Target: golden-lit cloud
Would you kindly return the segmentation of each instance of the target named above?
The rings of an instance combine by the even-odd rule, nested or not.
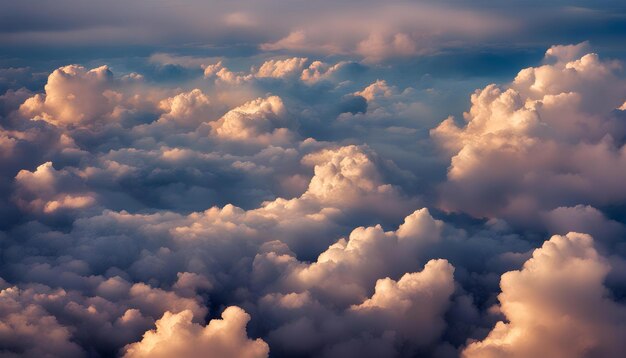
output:
[[[268,345],[261,339],[251,340],[246,337],[246,325],[250,319],[249,315],[239,307],[232,306],[225,309],[221,319],[213,319],[204,327],[191,322],[192,314],[189,310],[174,314],[167,312],[156,323],[156,330],[144,333],[142,341],[125,346],[124,358],[187,356],[188,357],[228,357],[257,358],[268,357],[269,349]]]

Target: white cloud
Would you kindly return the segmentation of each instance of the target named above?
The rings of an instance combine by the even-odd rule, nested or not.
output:
[[[395,88],[390,87],[385,80],[378,80],[373,83],[365,88],[361,91],[354,92],[355,94],[364,97],[367,101],[372,101],[379,97],[387,98],[392,96],[396,92]]]
[[[191,322],[192,314],[189,310],[174,314],[166,312],[161,319],[156,322],[156,330],[146,332],[142,340],[125,347],[124,358],[159,357],[172,357],[176,356],[209,358],[213,357],[236,358],[256,358],[267,357],[269,353],[269,346],[261,339],[252,340],[247,337],[246,326],[251,317],[239,307],[232,306],[225,309],[222,315],[222,319],[213,319],[205,327]]]
[[[69,210],[84,209],[92,206],[96,204],[96,194],[92,192],[82,190],[75,185],[71,185],[70,182],[80,183],[80,179],[68,172],[63,170],[59,171],[54,168],[51,162],[47,162],[37,167],[36,171],[21,170],[15,178],[16,190],[14,194],[14,199],[20,207],[28,211],[50,214],[62,210]]]
[[[548,209],[575,204],[606,205],[624,200],[626,193],[619,184],[626,179],[626,148],[621,144],[626,134],[626,126],[614,111],[626,98],[626,82],[619,74],[620,65],[612,61],[601,61],[597,55],[574,56],[584,45],[570,48],[554,48],[549,51],[550,57],[561,56],[555,63],[522,70],[507,89],[491,85],[471,95],[472,107],[464,116],[467,125],[459,127],[451,117],[430,132],[433,137],[452,157],[447,181],[442,188],[442,208],[449,210],[464,211],[476,216],[498,217],[504,216],[518,220],[532,216],[537,209]]]
[[[292,125],[289,120],[286,108],[279,96],[270,96],[266,98],[260,98],[246,103],[229,111],[221,118],[211,124],[215,136],[222,139],[236,141],[256,142],[266,144],[272,143],[277,145],[290,143],[294,138],[295,134],[288,128]]]
[[[215,118],[211,118],[211,102],[208,97],[200,89],[193,89],[192,91],[176,94],[178,95],[160,101],[159,108],[164,112],[159,120],[161,122],[165,122],[172,121],[176,122],[177,127],[189,127],[196,128],[200,123],[207,122]]]
[[[313,84],[326,79],[327,80],[331,79],[334,74],[347,64],[347,62],[339,62],[333,65],[320,61],[313,61],[308,67],[303,69],[300,78],[303,82]]]
[[[383,320],[378,324],[394,330],[415,344],[427,344],[437,339],[446,325],[443,315],[448,307],[450,297],[454,290],[453,267],[445,260],[432,260],[427,263],[422,271],[403,275],[398,281],[388,278],[381,279],[376,282],[375,291],[372,297],[358,305],[352,306],[351,310],[359,315],[368,315],[377,320]]]
[[[216,63],[205,66],[204,71],[204,78],[216,78],[216,82],[220,82],[232,85],[239,85],[251,80],[254,77],[250,74],[246,74],[242,72],[233,72],[223,65],[221,60]]]
[[[56,125],[72,125],[79,126],[91,123],[110,113],[119,101],[120,94],[114,91],[113,75],[109,68],[104,66],[89,70],[77,65],[69,65],[55,70],[49,77],[45,88],[46,94],[38,94],[26,100],[20,108],[20,112],[25,116],[33,119],[46,121]]]
[[[380,168],[376,163],[377,159],[372,151],[365,147],[360,147],[352,145],[338,148],[325,150],[307,155],[303,158],[303,162],[309,165],[315,165],[315,174],[311,181],[307,190],[302,197],[306,199],[310,198],[321,201],[326,204],[357,207],[369,202],[384,206],[383,198],[394,201],[397,209],[402,201],[406,201],[401,198],[402,194],[393,186],[384,182]]]
[[[309,61],[307,58],[294,57],[282,60],[269,60],[263,63],[258,69],[255,74],[256,77],[263,78],[283,78],[300,75],[305,68],[305,64]]]
[[[509,272],[503,275],[501,281],[502,293],[498,296],[501,310],[509,323],[499,322],[483,341],[471,343],[463,352],[463,357],[584,357],[589,356],[620,357],[626,348],[626,344],[622,338],[626,333],[626,327],[623,323],[626,318],[626,307],[612,300],[603,283],[611,267],[607,260],[596,252],[593,245],[593,240],[589,235],[573,233],[562,236],[554,236],[533,253],[533,257],[525,263],[522,270]]]
[[[309,290],[316,293],[320,297],[336,305],[345,305],[355,304],[363,300],[378,278],[396,276],[409,270],[419,261],[423,254],[422,250],[438,242],[443,228],[443,223],[432,218],[427,209],[421,209],[406,217],[404,223],[394,232],[385,232],[380,225],[366,228],[360,227],[353,230],[348,238],[339,240],[319,255],[316,261],[309,265],[301,265],[289,254],[272,252],[268,254],[258,255],[255,259],[255,267],[260,275],[271,266],[288,267],[288,273],[283,274],[283,282],[276,282],[278,289],[285,291],[293,291]]]

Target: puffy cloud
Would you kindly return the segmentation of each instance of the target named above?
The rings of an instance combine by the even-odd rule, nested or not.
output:
[[[370,204],[378,206],[377,210],[393,210],[404,211],[414,201],[404,197],[403,193],[396,187],[388,183],[383,176],[383,162],[370,148],[351,145],[338,148],[324,150],[307,155],[303,158],[303,162],[309,165],[314,165],[315,174],[309,184],[307,191],[302,195],[302,199],[313,199],[328,205],[333,205],[344,207],[362,208],[365,212]],[[386,203],[394,202],[392,206],[384,208]]]
[[[349,64],[346,62],[340,62],[336,64],[332,65],[321,61],[313,61],[307,68],[303,69],[301,74],[300,79],[306,83],[316,83],[325,79],[330,79],[336,73]]]
[[[414,121],[417,116],[430,116],[430,111],[426,105],[420,101],[418,92],[413,87],[408,87],[402,90],[384,80],[377,80],[358,91],[352,93],[357,98],[362,98],[366,100],[367,104],[366,111],[348,113],[343,113],[337,118],[342,125],[349,127],[363,125],[366,123],[374,127],[381,127],[388,133],[409,135],[411,140],[415,140],[413,135],[417,132]],[[382,138],[389,139],[383,134],[378,134]],[[372,138],[372,142],[379,139]]]
[[[204,70],[204,74],[205,78],[216,78],[216,82],[221,82],[233,85],[238,85],[249,81],[254,77],[250,74],[245,74],[241,72],[233,72],[223,65],[221,60],[216,63],[205,66]]]
[[[308,60],[307,58],[296,57],[283,60],[270,60],[263,63],[256,72],[255,76],[261,78],[283,78],[291,76],[297,76],[301,74]]]
[[[20,299],[20,290],[14,286],[0,290],[0,355],[7,357],[32,357],[55,356],[76,357],[81,356],[85,353],[77,344],[71,341],[71,329],[60,324],[54,316],[49,314],[37,304],[24,304]]]
[[[377,81],[368,86],[361,91],[356,92],[355,94],[364,97],[366,100],[371,101],[378,97],[383,97],[383,98],[392,96],[395,92],[394,89],[389,86],[386,81],[382,80],[377,80]]]
[[[324,80],[330,81],[347,68],[353,63],[345,61],[341,61],[334,64],[327,63],[319,60],[311,61],[307,58],[299,57],[293,57],[282,59],[272,58],[257,66],[253,66],[247,71],[234,72],[224,65],[222,61],[207,65],[203,65],[205,78],[214,79],[216,84],[241,85],[245,84],[252,85],[261,83],[265,80],[270,79],[280,80],[289,83],[294,83],[299,80],[307,84],[312,85]]]
[[[586,41],[577,44],[567,45],[556,45],[552,46],[546,51],[545,55],[546,59],[563,62],[563,61],[567,62],[575,60],[579,58],[581,54],[589,53],[590,47],[590,43]]]
[[[426,264],[423,271],[403,275],[398,281],[388,278],[377,280],[373,296],[362,303],[351,307],[351,310],[359,315],[368,315],[382,321],[381,325],[395,330],[402,335],[409,338],[412,343],[423,344],[430,342],[438,338],[445,326],[443,317],[454,289],[453,273],[455,269],[445,260],[432,260]]]
[[[598,252],[608,255],[605,285],[620,298],[624,288],[621,198],[607,168],[619,171],[619,163],[602,161],[607,153],[616,155],[624,140],[620,69],[616,63],[581,54],[586,45],[552,47],[543,66],[521,72],[508,90],[490,87],[477,94],[469,116],[475,124],[436,133],[452,157],[471,144],[493,156],[503,154],[479,147],[493,139],[507,147],[529,142],[535,158],[505,157],[505,173],[564,173],[594,164],[583,173],[603,187],[566,187],[561,194],[551,185],[519,186],[531,179],[505,181],[537,203],[530,207],[538,220],[524,226],[508,225],[500,216],[520,224],[519,211],[492,210],[488,222],[420,208],[438,199],[430,189],[444,177],[448,159],[434,158],[426,132],[433,120],[431,100],[441,99],[431,77],[425,76],[413,87],[412,77],[399,76],[395,66],[365,66],[355,62],[309,61],[297,53],[223,60],[234,72],[212,58],[154,55],[150,65],[187,67],[188,78],[138,80],[138,75],[116,77],[103,69],[62,68],[51,75],[45,92],[35,95],[29,90],[6,94],[0,120],[0,209],[1,275],[0,286],[17,293],[7,300],[13,324],[28,322],[29,332],[58,332],[58,348],[92,355],[139,354],[186,355],[190,348],[209,355],[242,355],[240,347],[266,357],[269,344],[274,356],[456,356],[468,339],[484,339],[505,310],[485,309],[495,303],[501,274],[519,269],[545,234],[580,230],[598,236]],[[406,46],[415,52],[429,49],[410,26],[347,31],[332,40],[349,55],[362,45],[362,56],[373,62],[404,55],[393,48]],[[494,185],[493,162],[485,159],[485,165],[474,169],[475,184],[497,197],[504,186]],[[11,353],[24,353],[22,329],[8,328]],[[240,30],[251,26],[241,14],[219,23]],[[490,204],[482,195],[467,207],[479,211]],[[248,312],[232,307],[206,324],[207,314],[234,305]],[[463,181],[456,189],[465,196],[476,188]],[[305,28],[308,39],[325,39]],[[200,66],[211,80],[201,79]],[[445,104],[446,113],[457,107]],[[583,194],[598,200],[581,200]]]
[[[336,305],[346,305],[358,303],[365,298],[378,278],[390,276],[396,276],[410,270],[419,259],[423,257],[423,249],[433,245],[441,239],[440,235],[443,228],[443,223],[432,218],[427,209],[421,209],[406,217],[404,223],[394,232],[385,232],[380,225],[366,228],[362,227],[353,230],[347,239],[342,239],[333,244],[320,254],[316,261],[309,265],[301,265],[289,253],[273,252],[257,255],[254,265],[258,275],[262,275],[272,266],[289,268],[289,274],[283,274],[284,279],[276,284],[282,290],[309,290],[315,293],[320,299],[327,300]]]
[[[77,65],[69,65],[55,70],[49,77],[45,88],[46,94],[38,94],[25,101],[20,108],[20,112],[25,116],[33,119],[46,121],[56,125],[73,125],[78,126],[90,124],[106,115],[111,113],[119,100],[120,93],[114,91],[113,81],[113,75],[109,68],[104,66],[89,70]]]
[[[171,121],[176,122],[177,127],[190,127],[195,128],[201,123],[212,120],[211,103],[208,97],[200,89],[193,89],[192,91],[178,94],[175,96],[162,100],[159,104],[159,108],[164,111],[159,121],[166,122]]]
[[[521,357],[540,356],[563,357],[583,357],[587,356],[620,357],[625,348],[624,338],[626,327],[623,323],[626,316],[626,307],[612,300],[609,293],[603,283],[611,267],[607,260],[598,254],[589,235],[573,233],[562,236],[554,236],[533,253],[533,257],[525,263],[522,270],[509,272],[503,275],[501,281],[502,293],[498,296],[501,310],[509,323],[498,322],[485,340],[471,343],[463,352],[463,357]]]
[[[532,216],[537,209],[550,210],[560,206],[583,204],[598,206],[614,204],[624,199],[626,192],[618,183],[622,182],[626,159],[623,143],[626,133],[622,114],[616,110],[626,97],[626,82],[619,72],[620,65],[612,61],[603,61],[595,54],[573,55],[585,46],[553,47],[548,53],[550,59],[557,62],[522,70],[506,89],[491,85],[471,95],[472,107],[464,116],[467,125],[459,127],[451,116],[431,132],[431,136],[452,156],[447,182],[441,187],[442,199],[441,205],[444,209],[464,211],[476,216],[488,217],[505,216],[519,221]]]
[[[102,353],[113,354],[122,346],[136,340],[166,312],[185,312],[196,322],[201,321],[207,313],[206,308],[199,306],[197,297],[186,298],[178,296],[174,293],[151,287],[143,283],[132,284],[117,276],[106,279],[98,276],[79,276],[81,263],[77,260],[69,263],[58,273],[57,282],[65,281],[65,285],[84,286],[77,289],[52,288],[45,285],[28,283],[24,287],[10,286],[0,293],[0,315],[6,325],[0,329],[1,346],[14,353],[24,352],[30,356],[43,353],[55,356],[83,356],[82,351],[98,351]],[[45,275],[54,275],[54,269],[40,265],[32,268],[28,274],[33,281],[42,280],[49,282],[55,281]]]
[[[191,214],[187,220],[194,220],[197,224],[190,228],[181,229],[180,234],[198,236],[215,230],[223,225],[225,230],[233,226],[247,235],[256,237],[264,234],[265,240],[273,232],[281,237],[293,250],[302,254],[306,254],[326,247],[331,238],[317,237],[316,233],[334,232],[343,220],[350,218],[362,221],[372,217],[382,217],[389,218],[408,213],[417,201],[404,195],[398,187],[386,183],[383,176],[384,164],[369,148],[356,146],[348,146],[314,152],[302,159],[306,165],[314,166],[314,174],[305,192],[293,199],[279,198],[265,202],[257,209],[245,210],[229,204],[221,208],[214,207],[202,213]]]
[[[252,340],[247,337],[246,326],[251,317],[239,307],[232,306],[225,309],[222,315],[222,319],[213,319],[204,327],[192,322],[192,311],[185,311],[175,314],[167,312],[156,323],[156,330],[146,332],[142,340],[125,347],[124,357],[128,358],[151,357],[170,357],[174,356],[197,357],[237,357],[250,358],[267,357],[269,353],[269,346],[261,339]]]
[[[294,134],[289,128],[291,125],[288,118],[288,114],[284,104],[280,97],[276,96],[272,96],[265,98],[260,98],[246,103],[231,110],[218,120],[211,123],[214,132],[217,137],[226,140],[281,144],[289,143],[293,139]]]
[[[291,355],[305,353],[324,356],[357,356],[361,353],[371,357],[373,352],[365,352],[362,348],[367,345],[379,353],[384,351],[386,355],[397,356],[418,350],[427,351],[437,343],[446,325],[443,319],[443,315],[450,305],[450,298],[454,289],[453,268],[446,260],[432,260],[419,272],[405,274],[397,281],[390,278],[379,279],[376,284],[372,296],[358,300],[355,305],[332,309],[334,300],[324,304],[319,301],[320,296],[313,290],[300,293],[276,294],[268,294],[261,299],[260,306],[261,312],[271,320],[281,319],[282,324],[269,333],[270,344],[281,354]],[[293,344],[294,337],[303,337],[299,344]],[[373,340],[376,344],[368,345]]]
[[[57,144],[46,146],[48,160],[61,157],[65,160],[76,161],[78,158],[96,154],[95,147],[102,150],[118,147],[122,142],[126,145],[132,140],[133,132],[127,129],[157,120],[160,112],[165,111],[164,117],[170,117],[177,114],[182,116],[182,113],[169,113],[172,105],[178,104],[178,111],[185,104],[182,100],[182,92],[178,100],[170,99],[170,105],[167,104],[167,97],[174,97],[171,90],[150,86],[141,75],[134,73],[116,77],[106,65],[89,70],[80,65],[68,65],[54,70],[48,77],[43,93],[36,93],[25,100],[15,112],[10,113],[8,118],[12,121],[6,126],[14,130],[39,135],[57,136]],[[179,118],[181,129],[185,122],[184,118]],[[186,105],[191,106],[189,94]],[[22,138],[34,143],[33,138]],[[23,120],[31,120],[32,124]]]
[[[96,194],[88,191],[77,191],[80,187],[76,185],[77,182],[80,186],[80,179],[65,170],[58,171],[53,167],[51,162],[47,162],[37,167],[36,170],[32,172],[25,170],[20,171],[15,178],[17,189],[14,194],[14,198],[19,206],[28,211],[50,214],[62,210],[71,210],[84,209],[96,204]]]

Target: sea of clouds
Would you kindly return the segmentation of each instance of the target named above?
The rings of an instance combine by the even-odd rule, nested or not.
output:
[[[116,73],[108,66],[66,65],[44,74],[24,68],[3,69],[0,82],[6,90],[0,99],[0,357],[456,357],[621,357],[626,350],[626,79],[622,63],[594,53],[588,43],[550,47],[542,60],[505,81],[466,93],[467,104],[460,116],[451,110],[434,123],[419,120],[433,114],[432,103],[445,113],[445,95],[427,86],[402,86],[371,73],[386,56],[414,55],[425,47],[410,34],[374,34],[355,44],[348,38],[362,29],[356,25],[329,43],[326,32],[295,31],[283,39],[262,44],[264,51],[291,50],[316,43],[316,51],[358,55],[360,60],[323,60],[279,55],[244,68],[228,59],[156,54],[149,59],[157,69],[175,65],[190,72],[182,83],[156,82],[144,73]],[[503,24],[477,19],[471,33],[461,24],[446,30],[471,35]],[[235,14],[229,21],[244,27],[254,19]],[[398,8],[382,17],[403,12]]]

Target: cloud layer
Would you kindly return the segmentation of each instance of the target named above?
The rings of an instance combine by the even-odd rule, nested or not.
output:
[[[441,48],[420,31],[432,28],[441,19],[473,18],[472,24],[453,21],[432,34],[435,38],[480,37],[503,25],[499,20],[480,22],[483,16],[469,9],[449,11],[443,5],[402,5],[385,9],[371,34],[357,20],[352,27],[330,17],[327,29],[283,27],[257,41],[274,56],[253,56],[241,62],[231,57],[156,54],[150,57],[144,74],[104,66],[65,65],[49,72],[45,84],[30,86],[37,76],[13,69],[4,76],[20,83],[0,97],[0,303],[0,356],[105,357],[438,357],[621,356],[625,334],[626,260],[624,213],[626,86],[621,62],[593,54],[588,43],[550,47],[541,63],[521,70],[511,83],[484,85],[472,95],[464,123],[447,114],[454,114],[450,82],[426,76],[410,87],[387,61]],[[263,24],[263,15],[234,12],[224,18],[225,26],[247,31]],[[418,26],[409,21],[417,8],[423,9]],[[317,57],[326,50],[346,58]],[[400,14],[399,22],[391,27],[388,18]],[[330,36],[339,27],[343,36]]]

